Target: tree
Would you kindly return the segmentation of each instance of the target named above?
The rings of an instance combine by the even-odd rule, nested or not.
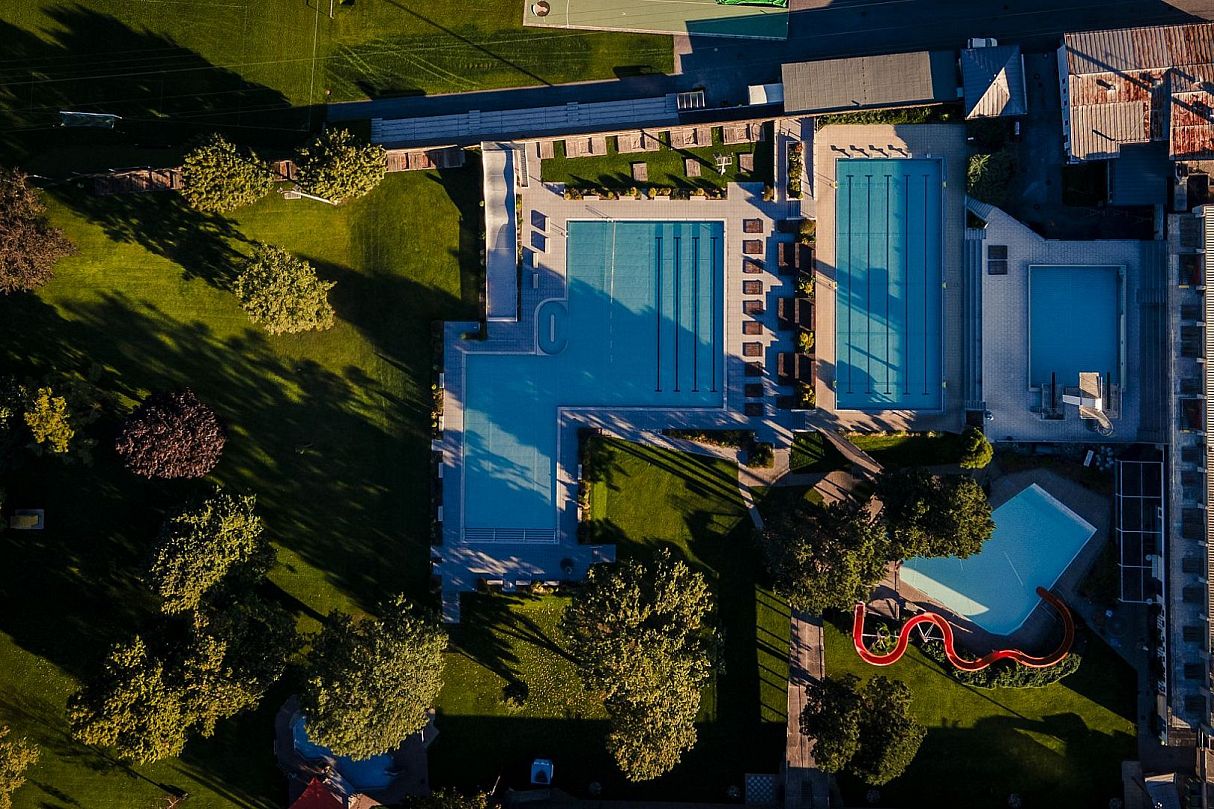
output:
[[[235,293],[245,311],[254,323],[260,323],[271,334],[292,333],[333,328],[335,320],[334,310],[328,300],[328,294],[336,283],[319,280],[312,265],[280,248],[265,244],[258,244],[235,282]]]
[[[967,469],[982,469],[989,465],[994,456],[994,448],[981,429],[971,426],[966,428],[962,434],[962,452],[960,460],[960,467]]]
[[[25,773],[27,769],[37,763],[40,757],[40,749],[24,739],[9,739],[10,728],[0,725],[0,809],[12,809],[12,795],[26,782]]]
[[[252,153],[243,156],[235,146],[218,134],[214,134],[186,155],[182,169],[183,195],[192,207],[203,212],[227,212],[253,203],[270,192],[275,181],[268,167]]]
[[[212,736],[219,721],[257,705],[269,685],[233,663],[226,641],[210,632],[204,619],[191,624],[184,638],[161,638],[162,648],[157,654],[140,635],[128,643],[114,646],[101,673],[69,698],[68,715],[74,737],[82,743],[112,748],[123,758],[146,764],[179,755],[190,735],[197,733],[205,737]]]
[[[878,483],[877,494],[883,505],[883,517],[888,525],[895,558],[950,556],[965,558],[978,552],[993,533],[994,527],[989,501],[977,482],[967,475],[936,476],[922,469],[908,468],[886,472]]]
[[[877,674],[864,684],[853,674],[812,681],[806,688],[806,703],[800,718],[801,733],[814,739],[813,753],[817,764],[825,773],[837,773],[845,769],[871,785],[882,785],[902,774],[914,758],[927,730],[911,716],[911,691],[904,683]]]
[[[595,565],[561,617],[561,629],[568,638],[584,687],[602,694],[611,722],[608,746],[622,772],[631,780],[647,780],[660,776],[675,766],[696,741],[695,718],[700,706],[700,692],[710,673],[712,643],[705,623],[714,606],[705,578],[664,551],[652,565],[630,560],[614,567]]]
[[[775,588],[797,610],[817,614],[829,609],[848,610],[857,602],[866,600],[884,574],[889,554],[889,544],[884,526],[870,515],[868,504],[844,501],[824,507],[814,506],[807,503],[771,519],[761,538],[761,544]]]
[[[75,738],[85,744],[114,748],[121,756],[144,764],[179,755],[184,746],[187,732],[186,710],[181,689],[175,685],[163,662],[152,655],[141,637],[136,636],[132,642],[115,646],[106,661],[102,673],[70,698],[68,708],[69,721]]]
[[[804,707],[800,719],[801,733],[814,739],[813,754],[817,766],[825,772],[833,774],[842,771],[860,748],[860,727],[864,707],[859,688],[859,680],[855,675],[847,674],[840,677],[829,677],[812,681],[806,686]]]
[[[125,420],[115,444],[116,451],[132,472],[147,478],[197,478],[208,474],[218,462],[226,441],[226,433],[214,411],[198,399],[192,390],[152,394]]]
[[[162,601],[162,612],[173,614],[197,609],[207,592],[227,576],[233,567],[259,559],[258,575],[269,568],[274,553],[262,536],[263,528],[261,520],[254,512],[255,500],[254,496],[234,496],[217,490],[212,496],[170,517],[164,524],[149,576]]]
[[[24,411],[23,418],[32,435],[36,447],[54,454],[67,454],[74,432],[71,425],[68,404],[65,398],[58,396],[48,387],[41,387],[31,394]]]
[[[333,612],[314,641],[308,660],[310,673],[300,697],[310,739],[339,755],[363,759],[394,749],[409,736],[422,730],[428,722],[428,711],[441,689],[446,635],[433,619],[419,615],[403,596],[397,596],[386,605],[379,620],[366,619],[356,622],[345,614]]]
[[[50,226],[45,216],[45,209],[36,190],[28,185],[27,176],[18,170],[0,167],[0,293],[36,290],[50,280],[55,266],[60,259],[75,252],[75,248],[59,229]]]
[[[490,796],[482,791],[467,795],[450,788],[440,788],[427,795],[422,795],[409,797],[406,804],[408,809],[489,809],[490,803]]]
[[[910,713],[911,691],[905,683],[878,675],[871,678],[863,690],[864,708],[859,726],[860,744],[850,765],[851,772],[869,784],[880,786],[901,775],[914,759],[927,731]]]
[[[384,178],[386,171],[386,154],[382,146],[360,143],[349,130],[332,128],[326,130],[307,146],[300,150],[298,157],[299,180],[302,187],[311,193],[339,203],[365,195],[374,189]]]

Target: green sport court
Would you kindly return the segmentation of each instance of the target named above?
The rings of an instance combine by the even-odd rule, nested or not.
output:
[[[788,9],[762,5],[722,5],[713,0],[542,0],[525,0],[523,16],[523,25],[559,28],[651,33],[783,39],[787,37]],[[542,13],[545,4],[548,13]]]

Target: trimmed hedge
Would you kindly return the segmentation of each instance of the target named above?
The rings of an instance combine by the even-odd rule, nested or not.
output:
[[[965,684],[987,689],[1002,688],[1039,688],[1057,682],[1078,670],[1082,662],[1082,655],[1074,650],[1056,665],[1048,668],[1034,668],[1008,660],[998,661],[985,669],[975,672],[968,672],[957,669],[948,660],[941,640],[932,639],[921,643],[920,647],[926,656],[938,663],[956,679]]]

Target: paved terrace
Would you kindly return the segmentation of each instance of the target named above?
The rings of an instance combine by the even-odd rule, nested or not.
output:
[[[777,243],[794,237],[774,233],[774,220],[786,212],[784,203],[763,201],[762,186],[731,184],[725,200],[628,199],[624,200],[564,199],[562,185],[542,183],[536,142],[517,144],[515,188],[522,205],[517,212],[522,244],[517,317],[488,320],[484,339],[465,339],[480,330],[477,323],[449,323],[445,325],[444,414],[442,438],[436,444],[442,488],[442,544],[432,549],[434,572],[441,577],[444,620],[459,621],[459,595],[485,584],[513,587],[538,582],[579,581],[593,563],[615,560],[614,546],[579,545],[577,527],[578,429],[593,428],[629,440],[663,443],[660,431],[667,428],[753,428],[759,440],[787,448],[795,429],[805,429],[808,414],[776,408],[777,396],[792,395],[793,389],[777,386],[777,354],[794,350],[792,331],[777,331],[778,298],[791,295],[796,277],[776,275]],[[537,307],[548,299],[566,299],[566,221],[593,220],[723,221],[724,225],[724,392],[719,406],[676,408],[626,407],[598,408],[558,407],[552,428],[557,433],[555,493],[556,531],[468,531],[463,524],[465,363],[468,355],[478,353],[537,354]],[[743,275],[743,237],[761,240],[762,271]],[[743,321],[758,321],[762,326],[760,334],[743,336]],[[762,233],[743,233],[743,219],[759,219]],[[762,312],[743,314],[743,301],[763,301]],[[487,205],[511,204],[515,195],[496,193]],[[743,295],[742,281],[760,282],[761,292]],[[744,376],[747,362],[761,364],[762,376]],[[745,416],[745,404],[763,404],[763,415]],[[761,384],[762,397],[746,397],[747,384]],[[759,355],[743,358],[743,343],[758,347]],[[504,222],[511,217],[487,211],[485,217]],[[517,418],[535,418],[533,413],[518,413]]]
[[[963,316],[963,251],[965,208],[966,156],[965,127],[958,125],[940,124],[904,126],[874,125],[832,125],[817,131],[813,141],[813,162],[805,168],[811,174],[817,220],[816,332],[818,421],[827,421],[844,430],[960,430],[963,406],[962,373],[964,354],[960,326]],[[836,278],[835,213],[836,159],[844,158],[908,158],[940,158],[943,170],[942,249],[942,344],[943,410],[937,413],[906,410],[864,411],[836,411],[835,380],[836,335]]]
[[[1164,357],[1166,243],[1128,240],[1066,241],[1045,239],[998,208],[971,200],[968,207],[987,223],[985,229],[968,233],[969,243],[982,245],[968,257],[968,262],[981,261],[976,275],[981,278],[981,396],[993,417],[985,430],[992,440],[1126,442],[1163,440],[1164,422],[1160,407]],[[1098,435],[1070,407],[1065,420],[1046,420],[1029,409],[1041,400],[1030,390],[1028,376],[1029,329],[1028,314],[1028,269],[1030,265],[1115,265],[1125,267],[1125,318],[1126,372],[1121,395],[1120,415],[1113,418],[1114,433],[1109,438]],[[1007,247],[1007,274],[991,275],[983,265],[991,244]]]

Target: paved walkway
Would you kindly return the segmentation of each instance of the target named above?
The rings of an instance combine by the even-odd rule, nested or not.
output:
[[[812,740],[800,732],[800,717],[805,705],[805,688],[808,683],[825,678],[825,668],[821,618],[794,611],[791,618],[791,637],[789,663],[788,704],[786,734],[785,789],[785,809],[829,809],[829,777],[817,768],[812,753]]]

